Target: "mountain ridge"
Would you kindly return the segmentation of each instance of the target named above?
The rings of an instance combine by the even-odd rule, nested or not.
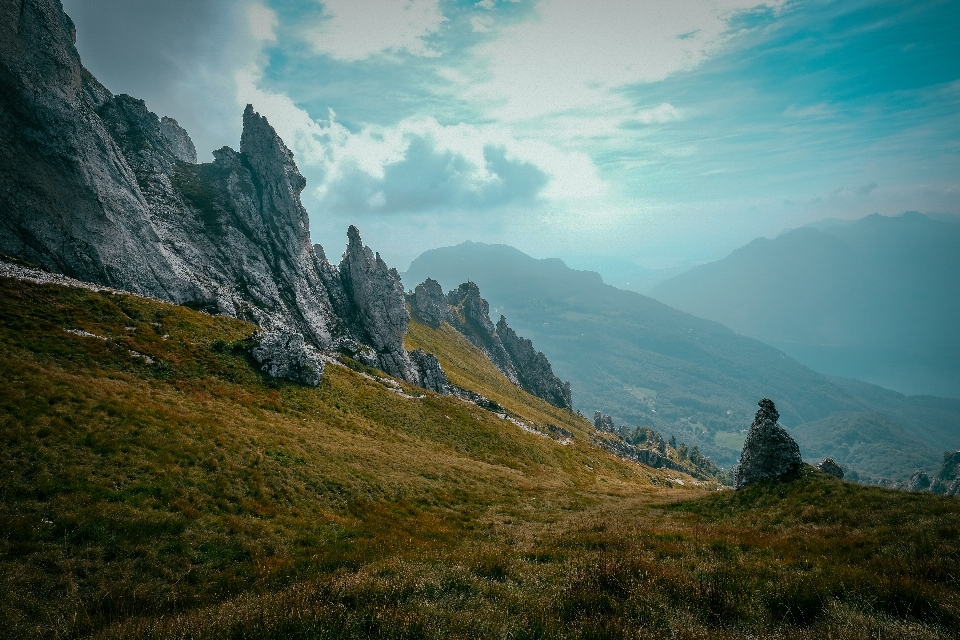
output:
[[[792,230],[771,239],[756,239],[721,260],[700,266],[653,286],[649,294],[675,307],[723,323],[739,332],[772,345],[824,374],[861,379],[910,394],[960,397],[960,328],[960,225],[936,220],[914,211],[898,216],[888,217],[875,214],[841,224],[819,224]]]
[[[744,424],[750,420],[757,397],[776,398],[782,423],[789,429],[839,413],[880,411],[921,435],[923,458],[934,469],[943,451],[960,445],[960,402],[947,399],[910,398],[866,384],[836,380],[810,370],[775,348],[738,334],[716,322],[700,319],[633,292],[619,290],[603,283],[599,274],[568,269],[560,260],[536,260],[511,247],[472,242],[422,253],[402,276],[407,285],[431,276],[446,285],[469,277],[485,292],[494,314],[503,313],[548,356],[557,374],[572,382],[575,408],[588,415],[597,410],[613,416],[617,423],[655,428],[666,436],[673,434],[728,468],[737,462]],[[902,479],[914,471],[902,457],[884,461],[886,475]],[[863,469],[864,480],[882,478]]]

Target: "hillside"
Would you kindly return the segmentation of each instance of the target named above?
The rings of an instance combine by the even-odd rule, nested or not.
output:
[[[960,398],[960,260],[960,225],[911,212],[895,217],[873,215],[845,224],[824,224],[792,230],[772,240],[761,237],[717,262],[700,266],[658,284],[649,292],[652,297],[684,311],[721,322],[738,332],[765,341],[821,373],[860,379],[908,394],[922,394]]]
[[[370,368],[329,364],[319,387],[313,389],[266,377],[255,369],[243,347],[253,325],[135,296],[0,279],[0,358],[6,378],[0,389],[0,423],[4,480],[0,485],[0,628],[4,637],[287,638],[665,637],[857,637],[867,630],[918,638],[948,638],[960,619],[960,593],[954,580],[960,555],[960,501],[845,484],[808,469],[796,483],[715,493],[587,446],[588,422],[516,389],[456,333],[411,324],[410,346],[433,346],[456,384],[475,387],[530,424],[549,422],[574,434],[570,443],[527,431],[475,405],[391,381]],[[858,562],[849,563],[853,538]]]
[[[869,462],[890,478],[902,478],[914,471],[912,455],[930,460],[933,470],[945,449],[960,447],[960,402],[933,398],[910,398],[869,385],[830,379],[809,369],[774,348],[738,334],[717,323],[682,313],[650,298],[604,284],[598,274],[568,269],[559,259],[536,260],[511,247],[468,242],[457,246],[431,250],[421,255],[402,276],[408,290],[429,276],[441,282],[446,289],[471,279],[490,302],[492,316],[506,315],[514,326],[548,356],[557,375],[572,382],[574,407],[590,416],[596,409],[612,415],[617,423],[652,427],[704,452],[723,466],[736,464],[742,444],[742,431],[751,421],[757,397],[774,397],[781,412],[781,422],[790,429],[840,413],[881,411],[910,431],[923,446],[916,452],[916,444],[893,440],[888,445],[901,455],[885,455]],[[811,460],[821,451],[803,452]]]

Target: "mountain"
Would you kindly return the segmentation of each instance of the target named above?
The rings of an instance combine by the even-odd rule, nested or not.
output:
[[[649,295],[678,309],[725,324],[740,333],[765,341],[814,369],[826,374],[859,379],[906,393],[960,398],[960,225],[911,212],[892,218],[875,214],[847,224],[824,224],[792,230],[774,239],[758,238],[720,261],[699,266],[651,288]]]
[[[536,260],[509,246],[469,243],[428,251],[416,259],[402,278],[408,288],[430,276],[448,288],[467,279],[477,284],[490,302],[492,314],[505,314],[518,331],[531,338],[548,357],[559,377],[570,380],[575,408],[590,416],[598,409],[620,423],[650,427],[694,446],[724,466],[736,464],[743,441],[743,431],[751,422],[758,398],[773,398],[781,414],[781,423],[789,429],[841,414],[879,411],[913,434],[914,441],[889,440],[889,444],[900,456],[880,455],[859,471],[866,477],[908,477],[918,459],[927,461],[933,470],[945,449],[960,446],[960,401],[937,398],[908,397],[870,385],[826,377],[807,368],[774,347],[738,334],[715,321],[700,319],[642,295],[605,285],[597,273],[572,270],[558,259]],[[801,447],[806,459],[814,459],[814,450]],[[837,459],[846,459],[839,450],[826,454]]]

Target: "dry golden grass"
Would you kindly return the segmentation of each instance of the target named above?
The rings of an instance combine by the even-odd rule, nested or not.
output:
[[[480,350],[463,337],[457,330],[445,322],[437,330],[412,318],[405,341],[405,346],[411,350],[419,348],[436,355],[451,382],[494,400],[509,410],[542,425],[553,424],[586,438],[594,431],[592,423],[581,416],[553,406],[541,399],[530,395],[509,381]]]
[[[455,383],[488,396],[531,423],[554,424],[578,434],[570,446],[522,430],[480,407],[434,394],[409,400],[345,367],[330,366],[315,390],[269,379],[258,372],[238,344],[254,327],[143,299],[0,279],[0,460],[0,634],[7,637],[304,638],[384,637],[391,638],[863,637],[948,638],[960,619],[957,584],[960,501],[857,487],[809,472],[796,483],[733,493],[664,486],[665,476],[590,447],[585,420],[554,408],[513,387],[455,333],[412,325],[409,344],[435,352]],[[67,333],[78,328],[108,340]]]

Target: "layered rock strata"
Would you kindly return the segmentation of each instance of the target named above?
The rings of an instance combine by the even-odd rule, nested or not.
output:
[[[558,407],[572,410],[572,395],[569,382],[564,382],[555,376],[548,360],[543,353],[535,350],[531,341],[518,336],[502,316],[495,326],[489,318],[489,303],[480,295],[479,287],[473,282],[464,283],[444,296],[440,283],[428,278],[406,296],[407,303],[415,316],[421,321],[435,328],[446,321],[483,352],[500,371],[512,382],[526,391]]]
[[[740,489],[764,480],[780,480],[798,471],[802,463],[799,447],[783,427],[778,424],[779,415],[772,400],[765,398],[759,402],[759,409],[747,435],[743,448],[739,465],[734,470],[734,489]]]
[[[214,162],[197,165],[195,148],[187,132],[173,119],[152,114],[142,100],[109,92],[82,66],[76,49],[74,27],[58,0],[1,0],[0,5],[0,235],[0,252],[70,277],[254,322],[270,334],[300,333],[307,343],[323,351],[343,351],[406,381],[437,390],[446,389],[445,377],[434,359],[409,356],[402,344],[409,317],[398,275],[362,244],[356,227],[348,230],[349,245],[338,268],[330,263],[322,249],[310,242],[308,216],[299,197],[306,184],[289,150],[265,118],[246,106],[239,152],[226,146],[214,152]]]

